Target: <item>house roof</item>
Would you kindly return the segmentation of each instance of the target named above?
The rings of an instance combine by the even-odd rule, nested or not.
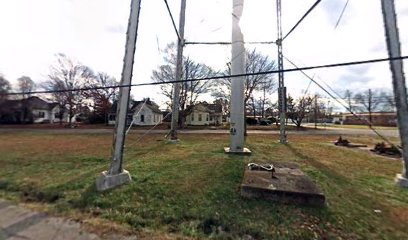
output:
[[[148,98],[146,101],[145,105],[147,107],[152,110],[152,112],[159,114],[162,114],[162,112],[159,108],[159,107],[156,103],[152,101]],[[130,104],[129,114],[130,113],[134,113],[136,108],[141,104],[143,104],[145,101],[146,100],[141,100],[143,101],[132,101]],[[115,101],[112,105],[110,112],[112,113],[116,113],[117,109],[117,101]]]
[[[21,108],[22,106],[21,100],[6,100],[4,101],[0,104],[2,108],[13,109]]]
[[[186,111],[187,114],[189,114],[194,110],[199,110],[197,107],[201,106],[201,108],[200,110],[203,111],[208,112],[212,114],[222,114],[222,108],[221,104],[210,104],[206,102],[199,102],[201,103],[196,103],[198,104],[188,106],[185,111]]]
[[[185,111],[187,115],[193,112],[194,110],[199,111],[206,112],[210,112],[210,108],[209,110],[204,104],[200,103],[193,105],[189,105],[185,110]]]
[[[50,103],[41,99],[41,98],[34,96],[33,96],[26,99],[14,100],[7,100],[3,102],[2,106],[7,108],[8,109],[12,110],[13,109],[21,109],[25,103],[28,108],[33,109],[48,110],[52,110],[56,105],[57,107],[58,103]]]
[[[148,98],[146,100],[140,101],[134,101],[132,105],[131,110],[132,111],[141,104],[145,103],[145,106],[149,108],[152,112],[159,114],[162,114],[161,109],[160,111],[159,106]]]
[[[214,104],[202,103],[213,113],[222,113],[222,105],[220,104]]]
[[[28,105],[33,109],[51,110],[52,108],[56,106],[52,103],[49,103],[39,98],[40,97],[29,97],[27,100]],[[24,101],[23,99],[22,101]]]

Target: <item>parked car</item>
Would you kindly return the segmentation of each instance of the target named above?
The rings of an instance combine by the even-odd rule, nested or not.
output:
[[[259,123],[258,119],[248,117],[247,119],[246,117],[246,123],[249,125],[258,125]]]
[[[264,126],[272,124],[272,121],[267,119],[260,119],[259,123],[261,124],[259,125],[264,125]]]

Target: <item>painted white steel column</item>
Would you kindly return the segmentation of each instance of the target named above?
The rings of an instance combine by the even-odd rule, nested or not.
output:
[[[115,129],[113,139],[113,148],[111,164],[109,170],[103,172],[96,182],[97,191],[103,191],[123,184],[132,180],[128,172],[122,168],[123,158],[123,152],[126,133],[126,126],[130,94],[130,88],[132,77],[137,35],[139,17],[141,0],[132,0],[127,32],[126,46],[121,80],[120,85],[125,86],[120,88],[116,116]]]
[[[403,156],[403,169],[402,174],[398,174],[396,178],[397,184],[404,187],[408,187],[408,111],[407,92],[404,73],[403,70],[403,60],[394,60],[389,62],[392,74],[394,95],[397,111],[397,116]],[[399,34],[395,9],[395,4],[394,0],[381,0],[383,15],[387,46],[389,55],[392,58],[396,58],[401,57]]]
[[[244,115],[245,108],[244,103],[244,90],[245,76],[233,77],[231,80],[231,99],[230,124],[231,122],[230,131],[230,152],[242,152],[244,148],[244,126],[245,122]],[[232,75],[245,74],[245,57],[246,55],[243,35],[239,24],[241,16],[242,16],[244,0],[233,0],[232,27],[232,49],[231,72]]]

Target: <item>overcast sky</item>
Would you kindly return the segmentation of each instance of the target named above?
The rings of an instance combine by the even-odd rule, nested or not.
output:
[[[63,53],[91,67],[96,71],[103,71],[120,79],[124,52],[126,28],[129,15],[130,0],[0,0],[0,72],[9,80],[14,83],[17,78],[23,75],[29,76],[36,82],[45,81],[55,53]],[[339,26],[335,30],[335,25],[346,0],[323,0],[318,6],[292,34],[284,41],[284,55],[300,66],[306,66],[387,57],[381,11],[380,0],[351,0]],[[161,51],[168,43],[177,40],[163,0],[142,0],[142,4],[133,83],[150,82],[151,71],[162,63]],[[187,0],[186,27],[185,37],[189,41],[230,41],[232,0]],[[312,76],[320,77],[319,82],[330,86],[338,91],[348,89],[355,91],[361,91],[371,88],[381,89],[392,88],[388,63],[375,64],[331,69],[322,69],[307,72]],[[241,24],[246,41],[276,41],[276,12],[275,1],[267,0],[246,0],[244,10]],[[195,60],[211,66],[216,69],[222,69],[230,58],[230,46],[203,46],[186,46],[185,55]],[[284,35],[316,0],[282,0]],[[402,50],[402,55],[408,55],[408,27],[408,6],[408,0],[396,0]],[[309,81],[299,73],[289,73],[284,77],[290,95],[300,95],[306,88]],[[164,99],[160,95],[157,87],[133,88],[132,93],[137,100],[149,96],[161,104]],[[248,45],[247,48],[254,48],[276,60],[276,45]],[[180,7],[180,0],[168,0],[177,24]],[[309,92],[323,92],[312,84]],[[293,67],[285,61],[285,68]],[[408,68],[405,60],[405,73]]]

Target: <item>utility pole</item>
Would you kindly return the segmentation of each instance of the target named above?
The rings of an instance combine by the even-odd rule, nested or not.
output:
[[[176,71],[176,80],[181,80],[182,78],[183,54],[183,50],[185,42],[184,36],[185,18],[186,4],[186,0],[181,0],[181,5],[179,25],[179,32],[177,48]],[[174,83],[172,107],[171,133],[171,141],[178,141],[177,131],[179,118],[179,111],[180,87],[181,83]]]
[[[224,148],[226,153],[251,153],[248,149],[244,148],[245,117],[244,95],[245,79],[244,75],[239,77],[233,77],[231,80],[231,100],[230,123],[230,148]],[[239,24],[241,16],[242,16],[244,0],[233,0],[232,25],[232,49],[231,71],[232,75],[245,74],[245,58],[246,54],[243,35]]]
[[[102,172],[102,176],[98,177],[96,181],[96,187],[98,191],[102,191],[107,190],[131,181],[130,174],[122,168],[123,158],[123,150],[124,148],[127,117],[129,102],[133,69],[135,51],[136,49],[136,44],[141,0],[132,0],[129,20],[128,25],[125,53],[121,80],[120,85],[126,87],[121,87],[119,93],[119,98],[116,115],[115,129],[113,139],[113,148],[111,164],[109,170]]]
[[[281,6],[281,0],[277,0],[277,35],[278,35],[276,43],[278,48],[278,72],[279,70],[278,77],[279,82],[278,91],[278,102],[279,106],[280,128],[280,143],[287,143],[286,132],[286,121],[285,123],[286,115],[286,89],[284,85],[283,61],[283,57],[282,42],[283,41],[282,37]]]
[[[402,146],[403,166],[402,174],[397,174],[396,179],[396,184],[402,187],[408,187],[408,112],[407,91],[405,82],[405,78],[403,70],[403,60],[393,60],[389,62],[392,75],[393,88],[397,112],[397,117],[400,136]],[[383,16],[387,46],[389,57],[396,58],[401,56],[400,42],[394,0],[381,0]]]

